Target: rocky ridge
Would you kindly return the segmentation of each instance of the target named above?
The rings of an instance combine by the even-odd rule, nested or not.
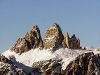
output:
[[[51,60],[37,62],[33,64],[33,67],[32,67],[35,72],[36,73],[40,75],[100,75],[100,54],[94,55],[94,53],[90,52],[91,53],[87,53],[77,56],[79,57],[74,58],[76,59],[74,60],[68,64],[68,65],[65,70],[62,69],[62,65],[61,60],[57,60],[49,59]]]
[[[63,36],[62,31],[60,27],[57,23],[55,23],[49,28],[48,28],[45,34],[45,36],[44,40],[42,40],[39,27],[36,25],[37,26],[33,26],[32,31],[31,29],[30,33],[26,33],[24,37],[18,39],[11,49],[11,50],[16,52],[17,53],[21,54],[30,50],[31,49],[39,48],[41,51],[44,47],[44,49],[50,49],[51,47],[52,50],[56,50],[56,48],[60,47],[60,46],[64,48],[77,49],[81,48],[80,47],[80,40],[75,37],[77,36],[73,35],[70,39],[68,32],[66,32],[65,38],[64,35]]]
[[[23,70],[19,68],[10,60],[5,57],[6,56],[0,55],[0,75],[27,75],[24,70]]]
[[[19,38],[11,49],[11,50],[17,52],[15,53],[20,53],[21,54],[28,51],[33,48],[33,49],[38,48],[41,50],[42,48],[43,50],[43,42],[41,36],[40,31],[37,25],[35,26],[33,26],[32,31],[31,29],[30,33],[26,33],[24,37],[23,38]]]
[[[54,23],[46,32],[45,37],[43,43],[44,41],[44,48],[46,49],[51,48],[55,49],[53,48],[57,48],[61,45],[64,38],[64,37],[60,28],[58,24]]]
[[[95,54],[92,52],[89,53],[86,53],[79,56],[69,64],[63,72],[67,74],[65,75],[100,75],[100,54],[93,55]]]
[[[8,58],[2,55],[0,55],[0,74],[3,75],[22,75],[100,75],[100,54],[94,54],[94,51],[92,50],[87,51],[83,49],[83,52],[79,50],[82,50],[80,46],[80,40],[73,34],[70,38],[67,30],[65,37],[63,35],[60,26],[56,23],[55,23],[46,31],[44,40],[42,40],[39,28],[36,24],[36,26],[33,26],[32,30],[23,37],[18,39],[12,48],[9,49],[11,50],[7,52],[12,54],[10,55],[8,54]],[[32,52],[31,49],[32,50],[37,53],[35,53],[33,53],[32,58],[33,59],[29,60],[27,58],[31,58],[32,57],[28,57],[24,58],[25,60],[20,63],[19,61],[19,67],[23,63],[24,63],[24,67],[23,68],[27,67],[29,71],[30,66],[28,65],[32,64],[31,67],[32,71],[30,72],[26,72],[22,69],[21,69],[15,65],[18,60],[21,61],[27,54],[31,54],[27,52],[29,52],[29,49],[31,53]],[[16,59],[13,60],[13,58],[9,56],[14,56],[14,54],[16,54]],[[61,48],[59,47],[64,47],[61,49],[62,50],[57,52],[56,50],[60,50],[56,48]],[[63,69],[63,65],[66,64],[65,69]],[[42,58],[43,60],[46,56],[47,57],[46,59],[41,61]],[[43,54],[40,55],[40,53],[43,53]],[[99,48],[97,51],[99,52]],[[73,50],[78,49],[75,51]],[[52,57],[53,55],[53,58],[49,58]],[[36,59],[33,58],[34,56]],[[66,51],[67,53],[67,54],[65,53]],[[51,52],[48,51],[50,50]],[[87,53],[84,52],[86,51]],[[67,58],[62,58],[65,57]],[[16,53],[14,53],[15,51]],[[36,52],[40,52],[38,53]],[[72,59],[71,57],[72,55]],[[27,65],[25,65],[26,63]],[[79,52],[81,53],[78,53]],[[43,55],[43,58],[42,57]],[[73,59],[74,58],[76,59]],[[24,62],[25,61],[25,64]],[[34,62],[35,61],[37,62]],[[30,64],[27,64],[28,63]]]
[[[61,68],[63,67],[63,64],[62,59],[56,59],[58,58],[46,60],[35,62],[34,62],[32,66],[32,71],[30,73],[26,73],[22,70],[24,69],[19,69],[13,62],[15,61],[11,61],[13,59],[13,56],[10,56],[10,58],[11,60],[9,60],[5,57],[4,56],[0,56],[0,61],[1,59],[0,64],[0,71],[1,71],[0,73],[3,75],[3,74],[6,75],[10,73],[16,75],[16,74],[18,75],[22,74],[20,75],[100,75],[100,54],[94,54],[94,52],[90,52],[86,53],[82,53],[84,54],[78,56],[67,65],[65,69]],[[9,70],[9,66],[10,64],[10,68],[13,68]],[[2,67],[2,63],[3,61],[3,65]],[[67,60],[66,62],[68,62]]]

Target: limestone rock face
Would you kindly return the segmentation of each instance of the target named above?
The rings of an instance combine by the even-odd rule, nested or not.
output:
[[[30,33],[26,33],[26,34],[23,38],[19,38],[11,49],[11,50],[16,52],[17,53],[23,54],[21,53],[26,52],[29,51],[27,50],[34,48],[32,49],[38,48],[42,49],[43,47],[43,43],[40,33],[40,31],[37,25],[35,26],[33,26],[32,31],[31,29]]]
[[[70,48],[69,43],[69,35],[67,30],[66,32],[66,36],[65,41],[68,48]]]
[[[99,61],[100,59],[100,55],[99,54],[95,55],[93,54],[95,53],[86,53],[84,54],[83,54],[78,57],[68,65],[62,74],[67,75],[100,75],[100,65]]]
[[[27,39],[29,41],[30,45],[30,49],[33,48],[33,49],[38,48],[42,49],[43,47],[43,43],[40,32],[39,27],[37,25],[33,27],[29,34],[28,33],[25,35],[25,39]]]
[[[38,62],[34,63],[32,67],[34,71],[33,72],[35,71],[35,74],[40,75],[62,75],[61,72],[61,65],[60,60],[56,60],[50,59],[50,60]]]
[[[55,49],[54,48],[60,47],[58,46],[61,45],[64,38],[64,37],[60,28],[58,24],[54,23],[46,32],[44,42],[43,40],[45,50],[46,49],[51,48]]]
[[[66,37],[64,37],[64,40],[62,42],[62,47],[64,48],[68,48],[68,45],[66,43]]]
[[[74,33],[70,39],[69,35],[67,30],[66,35],[64,41],[69,49],[80,49],[80,40],[76,38],[75,34]]]
[[[38,75],[38,74],[43,75],[100,75],[100,55],[99,54],[95,55],[93,55],[95,54],[91,52],[89,53],[85,53],[81,55],[79,55],[79,56],[74,59],[76,60],[71,61],[66,67],[66,69],[62,69],[62,65],[61,60],[50,59],[45,61],[40,61],[35,63],[34,62],[32,67],[34,71],[33,72]]]
[[[15,45],[10,49],[13,50],[17,53],[21,53],[20,54],[24,52],[28,51],[29,48],[28,43],[29,43],[26,39],[22,38],[20,38],[16,41]]]

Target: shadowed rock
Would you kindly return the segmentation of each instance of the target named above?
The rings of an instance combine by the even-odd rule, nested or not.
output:
[[[23,70],[18,67],[10,60],[5,57],[6,56],[0,55],[0,75],[28,75],[23,71],[25,70]]]
[[[99,54],[95,55],[93,54],[95,53],[86,53],[84,54],[83,54],[79,56],[74,60],[71,62],[70,63],[66,68],[63,73],[65,75],[65,74],[68,75],[100,75],[100,57],[99,59],[100,55]]]

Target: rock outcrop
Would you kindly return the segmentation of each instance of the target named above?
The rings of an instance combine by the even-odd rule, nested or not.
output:
[[[17,52],[15,53],[20,53],[20,54],[24,52],[27,52],[29,49],[29,42],[24,38],[19,38],[11,49],[11,50]]]
[[[33,26],[32,31],[31,29],[30,33],[26,33],[26,34],[23,38],[19,38],[12,48],[11,49],[11,50],[17,52],[15,53],[20,53],[21,54],[28,51],[28,50],[34,48],[32,49],[38,48],[42,49],[43,47],[43,42],[41,36],[40,31],[37,25],[35,26]]]
[[[0,55],[0,75],[10,75],[8,74],[13,75],[100,75],[100,54],[93,55],[95,54],[91,52],[90,53],[86,53],[78,56],[79,57],[74,58],[76,59],[72,61],[65,67],[67,68],[63,70],[62,67],[62,63],[63,63],[61,59],[51,59],[43,61],[34,62],[32,68],[33,68],[32,72],[28,73],[24,72],[24,70],[20,69],[14,64],[13,63],[10,59],[9,61],[5,56]],[[12,56],[11,59],[13,59]]]
[[[30,33],[26,33],[24,37],[18,39],[11,49],[11,50],[17,52],[15,53],[20,53],[21,54],[28,51],[28,50],[38,48],[41,50],[44,48],[45,49],[50,49],[54,50],[60,46],[64,47],[62,48],[66,48],[66,47],[70,49],[80,49],[80,40],[76,38],[75,34],[70,38],[67,30],[65,37],[63,36],[62,31],[60,27],[57,23],[55,23],[49,28],[48,29],[45,34],[45,37],[43,41],[42,40],[41,36],[40,31],[37,25],[35,26],[33,26],[32,31],[31,29]]]
[[[44,61],[34,63],[33,66],[33,72],[38,75],[62,75],[61,72],[61,67],[62,69],[60,61],[62,60],[53,60],[51,59],[46,61],[42,62]]]
[[[99,54],[95,55],[93,54],[95,53],[86,53],[84,54],[83,54],[78,57],[68,65],[64,71],[62,71],[62,74],[67,75],[100,75],[100,61],[99,63],[100,59],[100,55]]]
[[[66,43],[66,38],[64,36],[64,40],[62,42],[62,47],[64,48],[68,48],[68,45]]]
[[[91,53],[86,53],[81,55],[77,57],[76,58],[76,59],[70,62],[67,66],[65,70],[62,69],[62,65],[61,60],[57,60],[49,59],[51,60],[37,62],[33,64],[33,70],[35,71],[32,71],[36,74],[43,75],[100,75],[100,55],[99,54],[95,55],[93,54],[95,53],[89,52]]]
[[[70,49],[80,49],[80,40],[76,38],[75,34],[74,33],[70,39],[69,35],[67,30],[66,35],[64,41],[64,42],[67,46],[65,47],[68,47]]]
[[[44,42],[43,40],[45,50],[46,49],[53,48],[54,49],[59,47],[59,45],[61,45],[64,38],[64,37],[60,28],[58,24],[54,23],[46,32]]]
[[[33,27],[29,34],[27,32],[24,38],[28,41],[29,41],[30,45],[29,45],[31,50],[32,47],[33,49],[38,48],[42,49],[43,47],[43,43],[40,32],[39,28],[36,24],[36,26],[33,26]]]
[[[1,55],[0,56],[0,75],[27,75],[23,70],[19,68],[14,64],[13,63],[12,61],[7,59],[5,56]]]

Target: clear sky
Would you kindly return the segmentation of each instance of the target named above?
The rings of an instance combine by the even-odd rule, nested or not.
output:
[[[100,0],[0,0],[0,53],[4,52],[5,51],[11,47],[16,41],[19,37],[23,37],[26,33],[30,31],[34,25],[38,25],[40,29],[41,33],[42,39],[44,39],[45,33],[48,28],[54,23],[58,23],[60,26],[64,35],[65,35],[66,30],[68,30],[70,36],[75,33],[77,37],[81,40],[81,46],[92,46],[95,48],[100,47]]]

